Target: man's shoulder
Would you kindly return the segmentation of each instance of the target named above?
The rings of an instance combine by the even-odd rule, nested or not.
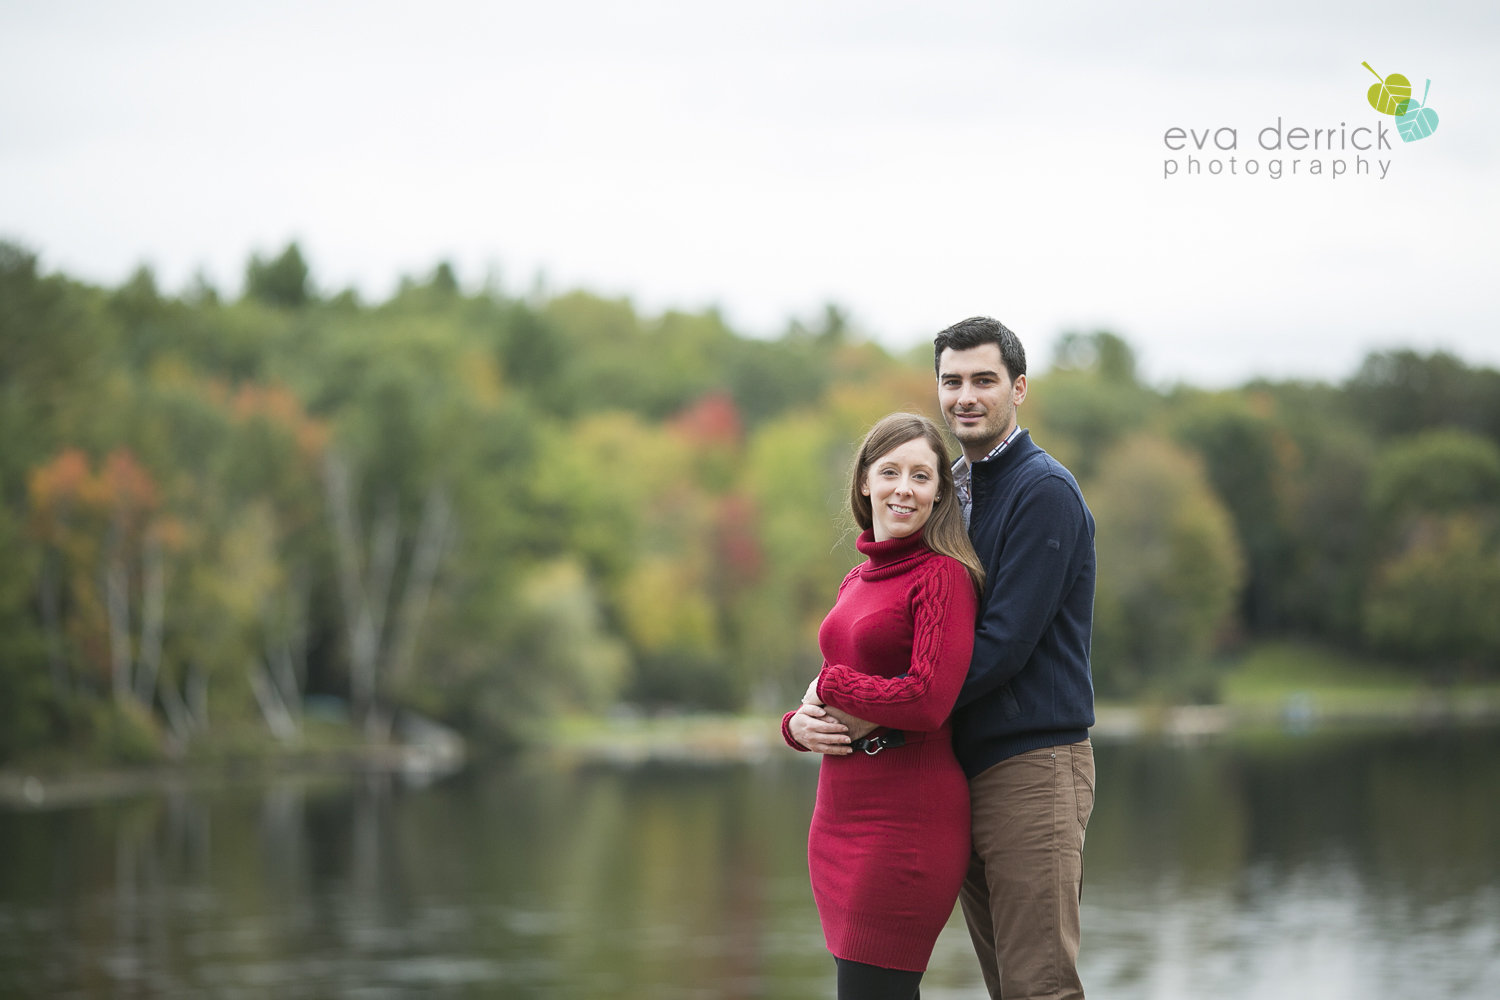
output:
[[[1008,502],[998,505],[987,513],[986,520],[1003,534],[1033,526],[1040,520],[1048,523],[1059,521],[1083,525],[1091,523],[1092,517],[1076,479],[1068,469],[1039,446],[1033,446],[1009,476]]]
[[[1082,491],[1071,471],[1045,451],[1039,448],[1038,467],[1032,473],[1031,478],[1036,486],[1055,490],[1064,489],[1082,499]]]
[[[1082,492],[1074,476],[1065,466],[1039,445],[1028,439],[1029,447],[1014,471],[1019,493],[1037,491],[1072,494],[1082,503]]]

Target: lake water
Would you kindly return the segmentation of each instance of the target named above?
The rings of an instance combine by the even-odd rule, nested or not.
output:
[[[831,998],[833,980],[807,883],[804,853],[817,769],[789,752],[762,763],[708,766],[571,766],[535,757],[494,762],[421,789],[387,778],[303,779],[147,796],[74,808],[0,811],[0,996],[244,998]],[[1082,969],[1091,998],[1500,997],[1500,732],[1474,730],[1356,736],[1269,736],[1177,747],[1140,742],[1097,745],[1099,799],[1088,831]],[[924,1000],[984,997],[961,920],[955,917],[942,937],[922,990]]]

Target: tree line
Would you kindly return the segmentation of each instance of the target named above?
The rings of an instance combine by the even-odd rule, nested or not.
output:
[[[722,710],[781,705],[817,669],[816,629],[845,570],[858,559],[842,499],[850,452],[868,424],[895,408],[936,413],[929,347],[897,357],[857,334],[836,307],[770,341],[738,335],[715,310],[642,316],[626,301],[577,292],[547,296],[464,291],[447,263],[378,303],[318,291],[297,245],[248,263],[244,295],[231,301],[204,282],[168,295],[145,268],[114,289],[43,272],[27,250],[0,244],[0,689],[0,757],[72,748],[129,760],[241,740],[299,741],[308,713],[336,707],[373,740],[385,738],[402,710],[438,718],[485,742],[532,739],[563,711],[600,711],[617,702]],[[1493,671],[1500,656],[1500,374],[1441,353],[1378,352],[1344,383],[1258,381],[1224,392],[1144,383],[1125,340],[1102,332],[1063,336],[1021,414],[1036,439],[1076,473],[1098,520],[1099,578],[1093,667],[1101,696],[1211,697],[1216,659],[1245,642],[1291,635],[1406,663],[1439,679]]]

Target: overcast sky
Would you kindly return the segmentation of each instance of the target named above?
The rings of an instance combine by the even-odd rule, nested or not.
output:
[[[1342,377],[1374,346],[1447,347],[1472,360],[1500,364],[1500,5],[1305,2],[1108,4],[812,2],[284,3],[0,3],[0,235],[40,252],[46,267],[113,284],[144,260],[174,289],[201,268],[220,287],[237,292],[247,255],[300,239],[323,290],[353,285],[373,299],[446,257],[472,287],[494,274],[508,291],[579,286],[632,297],[644,308],[720,306],[738,329],[768,335],[834,299],[884,344],[904,348],[960,317],[989,312],[1014,327],[1042,362],[1059,331],[1108,326],[1136,343],[1151,377],[1225,384],[1258,374]],[[1255,146],[1259,128],[1376,126],[1363,62],[1431,85],[1439,131],[1408,145],[1384,117],[1392,149],[1368,153],[1372,174],[1353,175],[1355,150],[1270,154]],[[1169,128],[1238,128],[1238,150],[1167,151],[1162,134]],[[1185,175],[1187,154],[1225,169],[1218,175]]]

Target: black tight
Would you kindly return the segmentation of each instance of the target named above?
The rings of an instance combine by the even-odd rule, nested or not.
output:
[[[919,983],[924,973],[885,968],[868,964],[835,958],[837,966],[837,1000],[920,1000]]]

